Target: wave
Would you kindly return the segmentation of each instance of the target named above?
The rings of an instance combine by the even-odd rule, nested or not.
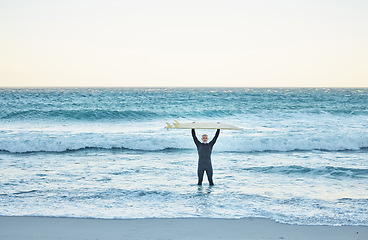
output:
[[[143,148],[115,147],[82,147],[80,148],[67,148],[53,149],[49,148],[41,149],[17,149],[11,148],[13,149],[0,149],[0,152],[5,152],[13,154],[41,153],[62,153],[84,151],[128,151],[145,152],[149,153],[150,152],[173,152],[190,151],[194,149],[194,147],[184,148],[176,148],[172,147],[153,149]],[[288,150],[270,150],[266,149],[264,150],[246,150],[242,151],[232,150],[217,151],[217,152],[240,153],[251,153],[272,152],[292,152],[311,151],[309,150],[298,149]],[[362,148],[351,150],[353,149],[336,149],[335,151],[339,152],[348,151],[356,151],[367,150],[368,147],[362,147]],[[321,149],[313,149],[315,150],[322,151],[330,152],[333,150]]]
[[[0,120],[10,121],[14,120],[27,121],[35,121],[39,120],[48,121],[52,120],[61,121],[71,121],[75,120],[80,121],[118,120],[130,121],[135,120],[142,121],[162,119],[209,119],[213,118],[218,119],[222,119],[235,118],[240,119],[263,118],[293,118],[297,119],[310,118],[317,118],[321,117],[330,118],[336,114],[347,114],[347,118],[356,115],[359,117],[363,113],[368,114],[368,111],[364,112],[360,111],[359,114],[351,111],[325,111],[317,110],[299,111],[293,112],[286,109],[260,109],[256,108],[252,109],[227,108],[217,109],[208,109],[191,106],[181,107],[183,106],[164,106],[155,108],[156,106],[145,107],[140,110],[133,110],[127,109],[123,110],[101,109],[65,109],[43,110],[39,109],[21,110],[5,110],[0,113]]]
[[[62,132],[52,133],[45,131],[34,132],[30,131],[18,133],[14,133],[0,132],[0,151],[4,151],[12,153],[47,152],[61,152],[91,149],[100,149],[105,150],[124,149],[149,152],[154,151],[178,151],[194,149],[194,144],[188,131],[185,135],[179,131],[170,131],[170,135],[166,130],[162,129],[162,131],[152,132],[108,133],[74,133]],[[274,151],[278,152],[307,151],[319,150],[324,151],[344,151],[348,150],[355,151],[362,150],[368,148],[368,136],[363,135],[347,136],[343,137],[339,136],[323,136],[315,137],[302,136],[303,138],[298,134],[294,136],[287,135],[272,138],[261,136],[251,138],[248,136],[240,134],[234,135],[228,135],[224,134],[219,138],[214,150],[220,152],[237,152],[241,153]]]
[[[174,119],[186,117],[189,118],[219,118],[235,116],[241,116],[247,113],[247,112],[240,110],[219,110],[215,109],[211,110],[200,110],[202,111],[191,110],[171,109],[170,111],[162,110],[159,111],[155,110],[114,110],[92,109],[84,109],[82,110],[30,110],[16,111],[1,115],[0,114],[0,119],[7,120],[79,120],[91,121],[102,120],[138,120],[145,121],[155,119]]]
[[[325,176],[326,175],[332,177],[338,177],[361,178],[368,178],[368,169],[339,167],[327,166],[316,168],[312,168],[295,165],[290,166],[278,166],[258,167],[244,168],[241,170],[246,171],[265,173],[278,173],[286,175],[303,175],[307,174],[314,175],[321,175]]]
[[[368,112],[366,107],[368,98],[366,89],[257,89],[235,88],[231,89],[213,88],[199,88],[195,89],[183,88],[171,89],[8,89],[0,90],[0,102],[4,103],[0,107],[0,120],[12,121],[63,120],[81,120],[85,121],[106,120],[145,120],[169,118],[214,118],[225,119],[232,117],[246,119],[253,116],[268,119],[295,117],[297,119],[310,116],[318,117],[322,116],[338,118],[357,118],[362,117],[366,119]]]
[[[148,111],[142,110],[143,111],[131,110],[123,110],[125,111],[113,110],[91,109],[92,110],[85,109],[81,110],[31,110],[17,111],[9,113],[1,117],[0,119],[8,120],[19,119],[23,120],[28,119],[36,120],[44,119],[48,120],[53,119],[80,120],[101,120],[105,119],[120,120],[124,119],[127,120],[149,119],[156,118],[160,116],[160,114],[152,111]]]

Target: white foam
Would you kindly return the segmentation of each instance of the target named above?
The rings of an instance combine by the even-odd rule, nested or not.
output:
[[[112,123],[94,122],[87,123],[79,122],[33,122],[9,123],[0,125],[0,150],[16,153],[45,151],[43,152],[62,152],[68,150],[75,150],[87,148],[102,148],[106,149],[117,148],[124,148],[136,150],[153,151],[168,149],[193,149],[194,145],[191,136],[190,130],[165,130],[163,120],[146,122],[116,122]],[[294,113],[277,116],[270,116],[252,115],[247,118],[236,118],[223,120],[245,129],[245,131],[222,131],[213,151],[227,151],[242,152],[265,151],[322,150],[336,151],[341,150],[357,150],[368,147],[368,120],[363,116],[331,116],[330,114],[314,115],[299,113]],[[211,139],[216,130],[197,130],[197,136],[207,133]],[[191,121],[187,119],[178,119],[182,122]]]
[[[24,131],[2,131],[0,134],[0,149],[6,151],[14,153],[35,152],[43,151],[46,152],[62,152],[68,150],[75,150],[87,148],[101,148],[105,149],[120,148],[125,148],[134,150],[155,151],[172,148],[179,149],[193,149],[194,145],[189,131],[173,131],[159,130],[151,132],[143,131],[110,133],[112,132],[82,132],[78,133],[61,131]],[[228,132],[223,131],[213,151],[227,151],[242,152],[265,151],[282,151],[305,150],[327,150],[331,151],[344,150],[358,150],[362,148],[368,147],[368,135],[359,132],[338,134],[332,133],[278,133],[274,131],[256,134],[252,133]],[[199,137],[202,131],[197,131]]]

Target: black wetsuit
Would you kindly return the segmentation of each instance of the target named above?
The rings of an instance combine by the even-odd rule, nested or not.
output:
[[[202,184],[204,172],[205,170],[208,178],[208,180],[210,185],[214,185],[212,178],[213,174],[213,171],[211,161],[211,154],[213,146],[215,143],[219,135],[221,129],[217,129],[217,131],[213,139],[208,143],[202,143],[197,139],[194,128],[193,130],[192,128],[192,136],[195,143],[197,147],[199,157],[198,164],[198,185],[202,185]]]

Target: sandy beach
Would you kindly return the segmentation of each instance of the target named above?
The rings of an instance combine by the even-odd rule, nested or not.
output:
[[[368,227],[364,226],[303,226],[282,224],[266,219],[209,219],[205,218],[161,219],[136,219],[114,220],[91,219],[69,218],[37,217],[0,217],[0,239],[5,240],[18,240],[25,239],[29,240],[56,239],[94,239],[109,239],[181,239],[291,239],[308,240],[306,239],[343,240],[363,240],[368,239]]]

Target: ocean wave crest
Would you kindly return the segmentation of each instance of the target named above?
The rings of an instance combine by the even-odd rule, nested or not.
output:
[[[12,153],[45,152],[61,152],[88,149],[125,149],[141,151],[179,151],[183,150],[194,149],[195,147],[188,130],[183,136],[183,131],[170,131],[170,135],[164,128],[162,131],[153,132],[109,133],[96,133],[82,132],[73,134],[64,132],[51,133],[46,131],[30,132],[19,132],[9,133],[5,131],[0,132],[0,151],[4,151]],[[251,137],[240,134],[235,135],[222,135],[214,147],[214,151],[225,152],[260,152],[275,151],[280,152],[321,150],[326,151],[360,150],[368,148],[368,136],[363,135],[349,136],[323,136],[325,135],[311,137],[297,135],[293,136],[265,137],[261,136],[255,137]]]

